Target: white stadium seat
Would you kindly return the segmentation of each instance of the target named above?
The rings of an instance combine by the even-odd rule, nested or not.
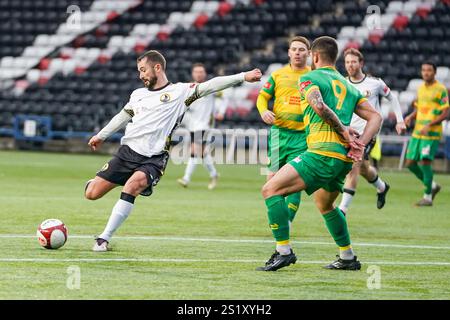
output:
[[[343,27],[338,35],[338,38],[341,39],[350,39],[354,38],[355,34],[355,27],[351,26],[347,26]]]
[[[181,12],[172,12],[169,16],[168,21],[167,19],[167,24],[171,25],[176,26],[180,25],[183,18],[183,13]]]
[[[14,62],[14,57],[8,56],[6,56],[2,58],[0,64],[0,68],[11,68]]]
[[[396,13],[388,13],[390,14],[385,14],[381,15],[380,20],[380,25],[381,29],[386,30],[391,26],[394,20],[397,15]]]
[[[419,79],[411,79],[409,83],[407,89],[409,91],[414,91],[414,93],[421,84],[422,84],[423,80]]]
[[[123,36],[112,36],[108,44],[108,47],[115,48],[119,48],[119,49],[123,46],[124,38]]]
[[[391,1],[386,9],[386,12],[389,13],[398,13],[402,11],[404,5],[402,1]]]
[[[45,34],[40,34],[35,38],[34,45],[37,46],[42,46],[40,47],[49,46],[50,44],[50,36]]]
[[[206,4],[205,13],[206,13],[211,16],[218,10],[220,3],[217,1],[208,1]]]
[[[72,59],[68,59],[63,61],[62,73],[65,75],[67,75],[73,72],[75,69],[77,65],[76,62],[76,60]]]
[[[405,3],[403,7],[402,14],[404,14],[408,16],[410,16],[415,13],[417,9],[419,4],[420,4],[419,2],[409,1]]]
[[[448,67],[440,66],[441,67],[437,67],[437,71],[436,76],[437,80],[441,81],[441,82],[446,80],[450,78],[450,70]]]
[[[181,22],[182,26],[185,28],[189,28],[194,22],[198,16],[198,13],[189,12],[184,14],[182,19]]]
[[[206,1],[195,1],[192,3],[191,12],[197,13],[204,12],[206,8]]]
[[[30,82],[37,82],[39,80],[40,76],[40,70],[38,69],[32,69],[27,72],[26,79]]]
[[[402,108],[402,110],[406,111],[406,110],[409,106],[414,100],[416,96],[416,93],[413,91],[404,91],[400,93],[399,97],[399,101]]]
[[[271,63],[267,69],[266,74],[269,75],[276,70],[284,66],[282,65],[284,64],[278,63],[272,63],[272,65]]]

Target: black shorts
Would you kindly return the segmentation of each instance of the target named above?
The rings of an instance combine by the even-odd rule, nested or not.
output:
[[[376,135],[366,146],[364,152],[364,158],[365,160],[369,160],[369,158],[370,154],[376,143]]]
[[[146,196],[150,196],[153,191],[153,187],[156,186],[164,172],[168,162],[169,154],[165,152],[151,157],[147,157],[139,154],[126,145],[122,145],[112,159],[107,163],[103,167],[96,175],[112,183],[123,186],[132,175],[137,171],[143,172],[147,175],[148,186],[145,190],[141,192],[141,195]]]

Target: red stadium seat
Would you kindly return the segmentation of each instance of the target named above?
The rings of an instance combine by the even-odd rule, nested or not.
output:
[[[394,28],[401,31],[402,30],[408,25],[409,19],[407,16],[403,15],[398,15],[395,19],[393,23]]]

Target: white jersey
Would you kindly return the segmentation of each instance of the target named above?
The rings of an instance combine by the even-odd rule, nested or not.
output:
[[[225,112],[221,109],[223,105],[222,97],[221,99],[222,93],[216,93],[216,94],[207,96],[197,100],[192,103],[186,113],[184,117],[181,125],[191,132],[201,131],[210,129],[214,123],[214,115],[217,113],[221,113]]]
[[[361,81],[357,82],[353,82],[347,77],[347,81],[357,88],[368,100],[368,101],[377,111],[381,113],[380,100],[381,97],[385,97],[390,94],[390,89],[385,83],[382,79],[365,75]],[[350,126],[354,129],[358,131],[359,134],[362,134],[366,125],[366,121],[355,114],[353,114]]]
[[[190,83],[170,83],[166,86],[157,90],[150,90],[146,88],[140,88],[133,91],[128,102],[123,109],[132,116],[132,121],[127,124],[125,134],[121,140],[121,145],[127,145],[134,151],[142,155],[149,157],[159,154],[168,149],[168,143],[173,132],[180,123],[187,109],[185,104],[185,100],[194,93],[196,84]]]

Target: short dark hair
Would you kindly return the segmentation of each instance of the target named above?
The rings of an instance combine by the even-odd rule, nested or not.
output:
[[[312,44],[311,47],[311,51],[319,53],[322,59],[326,62],[333,64],[335,64],[337,59],[338,51],[338,46],[336,41],[334,38],[327,36],[322,36],[320,37],[315,39]]]
[[[166,69],[166,61],[163,55],[159,52],[155,50],[149,50],[137,58],[138,63],[139,62],[144,59],[147,59],[147,62],[158,63],[161,65],[163,70],[165,71]]]
[[[205,71],[206,73],[206,66],[202,63],[195,63],[192,65],[191,72],[194,68],[198,67],[202,67]]]
[[[310,42],[306,37],[300,36],[294,36],[294,37],[290,39],[289,44],[289,48],[292,44],[292,43],[296,41],[301,42],[305,44],[308,50],[310,50],[311,47]]]
[[[437,71],[437,67],[435,63],[431,61],[426,61],[421,64],[422,66],[425,65],[430,65],[434,68],[433,69],[435,73]]]
[[[344,60],[347,55],[353,55],[357,57],[358,57],[359,62],[360,62],[364,61],[364,57],[363,55],[358,49],[354,48],[350,48],[346,50],[345,49],[344,56]]]

